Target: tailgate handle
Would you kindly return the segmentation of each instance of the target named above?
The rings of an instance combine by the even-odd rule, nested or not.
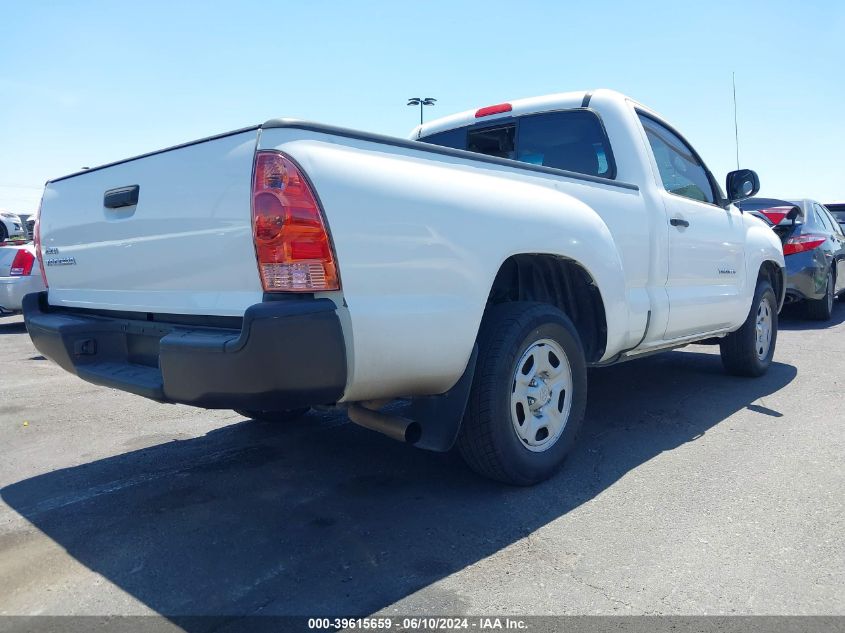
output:
[[[106,191],[104,195],[104,207],[114,209],[130,206],[138,204],[140,185],[134,185],[132,186],[122,187]]]

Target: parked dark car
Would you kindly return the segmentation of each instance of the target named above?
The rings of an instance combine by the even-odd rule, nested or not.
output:
[[[806,199],[789,201],[766,198],[753,198],[740,203],[740,207],[745,211],[751,212],[767,221],[780,238],[783,245],[788,278],[786,296],[786,303],[802,302],[807,318],[824,321],[830,319],[833,307],[834,298],[845,293],[845,231],[826,208],[817,201]]]
[[[826,203],[824,206],[830,211],[832,216],[836,219],[843,231],[845,231],[845,202],[837,202],[835,203]]]

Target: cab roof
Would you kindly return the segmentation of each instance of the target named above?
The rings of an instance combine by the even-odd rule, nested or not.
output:
[[[505,118],[561,109],[587,107],[590,99],[594,94],[600,92],[604,95],[623,100],[629,98],[613,90],[602,89],[594,91],[578,91],[557,93],[541,96],[510,100],[501,104],[491,104],[487,106],[507,104],[511,106],[509,110],[482,117],[484,121],[493,121],[499,118]],[[410,139],[416,139],[447,130],[473,125],[481,120],[477,115],[481,107],[468,110],[436,119],[414,128],[410,135]]]

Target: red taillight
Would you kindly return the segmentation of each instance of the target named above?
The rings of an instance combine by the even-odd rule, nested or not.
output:
[[[43,200],[42,198],[37,211],[33,231],[33,241],[37,259],[40,267],[43,282],[46,288],[48,286],[41,245],[41,239],[40,230],[41,220],[40,218],[43,204]]]
[[[339,282],[332,247],[321,211],[307,180],[292,160],[278,151],[261,151],[256,154],[254,174],[252,206],[254,242],[262,284],[265,292],[313,292],[339,289]]]
[[[495,105],[484,107],[476,111],[475,118],[479,118],[496,114],[512,111],[512,105],[509,103],[504,103]]]
[[[825,236],[816,234],[805,234],[789,238],[783,245],[783,251],[784,255],[789,255],[812,250],[823,244],[827,238]]]
[[[17,251],[10,268],[10,276],[26,276],[30,275],[35,261],[35,256],[27,250],[23,249]]]

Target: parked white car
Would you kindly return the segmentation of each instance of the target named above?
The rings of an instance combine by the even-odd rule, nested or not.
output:
[[[8,239],[25,239],[25,229],[22,220],[17,214],[0,209],[0,244]]]
[[[287,419],[316,404],[344,407],[353,421],[424,448],[446,451],[456,443],[468,463],[482,474],[509,483],[530,484],[548,477],[564,458],[581,426],[587,394],[587,367],[612,364],[707,339],[719,341],[725,367],[731,373],[759,377],[772,362],[785,287],[781,244],[767,225],[731,204],[755,194],[760,184],[750,169],[730,173],[725,195],[691,145],[656,112],[614,91],[599,90],[520,100],[462,113],[423,125],[405,140],[283,118],[56,179],[46,184],[39,227],[49,292],[27,297],[23,310],[34,345],[46,356],[83,379],[163,401],[237,410],[257,419]],[[411,398],[405,415],[385,412],[383,406],[394,398]]]
[[[23,297],[28,294],[44,291],[45,287],[33,244],[0,246],[0,315],[5,315],[17,313],[21,311]]]

